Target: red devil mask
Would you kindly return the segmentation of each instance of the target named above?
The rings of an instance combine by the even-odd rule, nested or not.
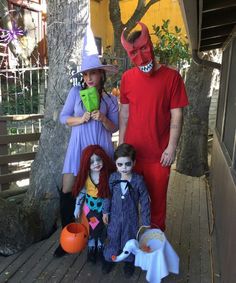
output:
[[[127,53],[132,62],[144,73],[149,75],[152,73],[154,65],[154,58],[153,45],[150,38],[149,32],[147,26],[140,22],[137,23],[142,26],[142,28],[140,36],[132,43],[129,42],[125,39],[124,34],[125,28],[123,31],[121,37],[121,42]]]

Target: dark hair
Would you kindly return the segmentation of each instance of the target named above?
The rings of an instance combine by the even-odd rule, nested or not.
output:
[[[101,86],[100,84],[100,89],[98,89],[98,91],[101,95],[102,91],[105,91],[107,93],[105,89],[106,75],[106,74],[105,70],[99,69],[98,69],[102,74],[100,82]],[[80,78],[79,84],[80,83],[82,89],[86,89],[87,87],[87,86],[84,80],[82,72]]]
[[[127,40],[129,43],[133,43],[140,37],[141,33],[141,31],[135,31],[133,32],[128,36]]]
[[[119,145],[115,151],[114,154],[114,160],[116,161],[118,158],[123,157],[130,157],[132,161],[135,161],[136,155],[136,151],[133,146],[129,144],[124,143],[120,145]]]
[[[106,72],[105,70],[99,69],[97,70],[100,70],[102,74],[101,81],[100,80],[101,85],[100,89],[98,91],[100,95],[100,99],[103,99],[102,94],[101,96],[102,92],[103,91],[107,94],[110,99],[111,99],[111,96],[106,90],[105,88],[106,78],[107,80]],[[82,90],[87,88],[87,86],[84,80],[83,75],[84,74],[80,73],[79,83],[81,87]],[[82,103],[82,107],[86,112],[86,110],[83,104],[82,99],[80,103]],[[104,100],[105,103],[107,108],[108,108],[108,105],[106,101]],[[115,104],[115,103],[111,100],[112,104],[116,105]]]

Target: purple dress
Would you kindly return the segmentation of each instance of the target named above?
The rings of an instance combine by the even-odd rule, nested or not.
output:
[[[76,177],[79,169],[82,150],[89,145],[93,144],[97,144],[101,146],[112,159],[114,154],[113,146],[111,138],[112,136],[112,132],[108,131],[103,125],[100,121],[90,119],[87,123],[84,123],[80,125],[71,127],[71,134],[66,155],[65,157],[63,170],[62,173],[72,173]],[[81,100],[79,95],[80,87],[76,86],[77,87],[72,87],[69,93],[64,106],[60,114],[60,122],[65,125],[68,117],[73,116],[79,116],[81,117],[86,110]],[[117,126],[114,132],[118,130],[118,103],[116,97],[112,95],[104,95],[101,100],[100,105],[100,111],[110,120]]]

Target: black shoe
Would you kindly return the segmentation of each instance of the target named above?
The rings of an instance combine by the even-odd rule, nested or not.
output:
[[[64,256],[66,253],[67,255],[67,252],[63,250],[63,249],[60,244],[59,245],[55,251],[54,252],[53,256],[58,258]]]
[[[88,250],[87,257],[87,261],[89,262],[96,263],[96,251],[95,247],[89,247]]]
[[[102,267],[102,272],[103,274],[107,274],[110,273],[114,265],[114,263],[113,262],[109,262],[104,260]]]
[[[99,246],[98,248],[97,246],[97,259],[102,262],[104,261],[103,250],[103,246]]]
[[[134,262],[125,262],[124,266],[123,268],[125,277],[128,278],[132,277],[133,274],[135,269]]]

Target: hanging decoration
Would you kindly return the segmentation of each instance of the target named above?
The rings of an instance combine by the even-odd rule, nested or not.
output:
[[[13,20],[12,29],[9,30],[0,28],[0,33],[3,33],[1,34],[0,35],[0,42],[2,42],[6,44],[9,44],[12,40],[16,40],[19,36],[24,36],[26,35],[26,31],[24,31],[21,27],[17,27],[15,20],[14,22]]]

